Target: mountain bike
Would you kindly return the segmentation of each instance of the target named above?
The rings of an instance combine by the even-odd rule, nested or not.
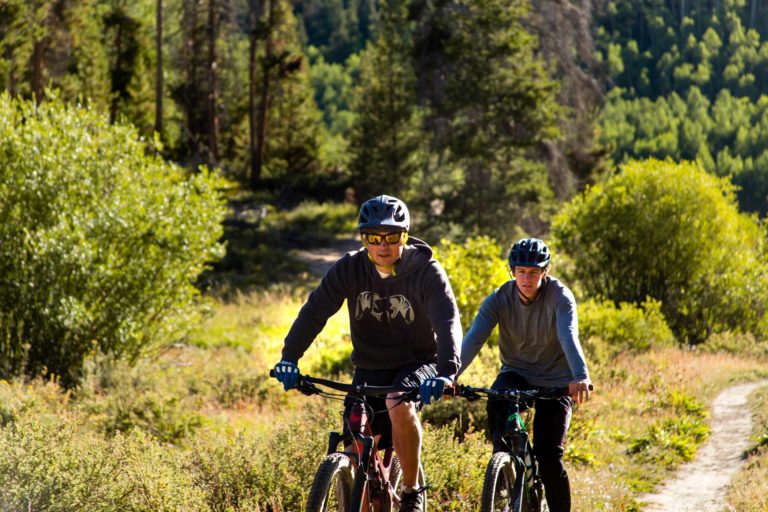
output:
[[[484,479],[480,512],[506,511],[513,512],[548,512],[544,487],[540,477],[538,465],[525,423],[532,419],[532,402],[536,399],[558,399],[568,395],[568,388],[543,388],[528,390],[478,388],[459,384],[454,393],[471,401],[483,399],[503,400],[508,403],[507,417],[504,429],[500,434],[498,446],[488,463]]]
[[[371,386],[364,384],[353,385],[301,375],[296,389],[306,395],[320,395],[327,398],[352,401],[351,407],[343,416],[344,427],[342,433],[330,432],[327,454],[317,469],[306,504],[306,512],[393,512],[398,510],[400,503],[400,487],[402,476],[400,464],[392,448],[379,449],[371,428],[373,416],[377,414],[388,414],[388,411],[374,411],[365,398],[375,396],[385,396],[391,393],[402,392],[401,401],[414,401],[419,399],[418,388],[398,386]],[[418,477],[419,486],[425,486],[425,473],[420,465]],[[321,390],[317,385],[345,393],[341,394]],[[424,511],[428,510],[425,495]]]

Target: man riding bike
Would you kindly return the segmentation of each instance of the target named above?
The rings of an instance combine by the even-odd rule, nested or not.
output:
[[[462,372],[468,367],[480,350],[495,326],[499,324],[499,351],[502,367],[493,384],[492,389],[547,387],[568,387],[570,396],[559,400],[537,400],[533,428],[534,446],[550,512],[570,511],[570,484],[563,462],[564,446],[572,412],[573,401],[580,403],[588,398],[590,381],[584,356],[579,342],[576,303],[572,292],[559,281],[549,275],[551,256],[549,249],[543,241],[535,238],[525,238],[515,243],[509,253],[508,261],[512,279],[494,291],[484,301],[463,341],[461,350]],[[503,431],[506,419],[505,403],[501,401],[489,401],[487,407],[490,432],[494,441],[494,451],[501,450],[499,433]]]
[[[364,248],[345,255],[330,268],[317,288],[312,291],[285,339],[281,360],[274,368],[275,376],[287,390],[295,386],[299,375],[298,362],[332,315],[347,301],[353,350],[351,358],[355,367],[353,383],[420,387],[421,399],[426,403],[441,396],[445,385],[451,386],[460,365],[458,353],[462,332],[458,309],[448,278],[427,244],[408,235],[410,217],[406,204],[394,197],[383,195],[365,201],[359,212],[358,227]],[[370,402],[376,412],[388,410],[388,414],[375,414],[373,428],[381,447],[393,445],[403,471],[400,511],[419,511],[423,509],[423,488],[417,487],[422,431],[416,403],[399,401],[399,394],[390,394],[385,399]]]

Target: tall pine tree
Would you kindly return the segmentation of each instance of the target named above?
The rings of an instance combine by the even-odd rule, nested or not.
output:
[[[547,205],[552,195],[545,165],[537,159],[536,151],[543,141],[559,136],[555,125],[560,111],[555,100],[556,84],[549,78],[543,62],[536,54],[537,40],[526,29],[524,22],[529,14],[529,3],[523,0],[445,0],[433,2],[426,0],[418,3],[413,12],[419,22],[415,54],[418,60],[418,89],[421,99],[429,108],[425,126],[430,137],[433,166],[427,171],[432,175],[441,175],[443,179],[422,181],[452,184],[426,191],[431,197],[445,205],[444,212],[434,220],[463,225],[471,231],[491,233],[502,239],[510,238],[515,225],[523,225],[530,233],[542,229],[540,222],[548,217]]]
[[[407,1],[394,1],[383,6],[378,38],[370,43],[361,58],[361,82],[357,92],[356,119],[353,128],[350,146],[352,155],[350,170],[359,200],[363,200],[368,196],[385,192],[407,198],[413,196],[410,182],[420,168],[420,149],[422,138],[415,94],[415,76],[410,55],[413,46],[408,27]]]

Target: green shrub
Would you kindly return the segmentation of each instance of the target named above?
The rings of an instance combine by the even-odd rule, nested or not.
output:
[[[733,187],[728,180],[714,177],[692,163],[651,160],[629,163],[605,183],[593,187],[566,205],[553,221],[552,229],[555,245],[572,256],[574,274],[586,295],[607,297],[617,304],[625,302],[641,305],[648,297],[661,301],[663,314],[679,339],[694,343],[702,342],[710,333],[728,330],[759,332],[765,331],[768,302],[768,269],[762,255],[765,233],[753,218],[739,213]]]
[[[768,339],[759,341],[750,333],[742,333],[728,331],[712,334],[706,341],[696,348],[706,352],[722,352],[726,353],[746,355],[759,358],[768,358]]]
[[[630,455],[668,467],[673,467],[681,463],[692,460],[698,447],[708,438],[710,432],[706,421],[707,413],[705,408],[701,402],[683,392],[671,391],[658,399],[657,403],[651,405],[656,409],[669,411],[672,417],[656,421],[648,427],[645,434],[631,440],[628,452]]]
[[[444,240],[435,249],[435,256],[445,269],[451,283],[457,302],[461,316],[462,325],[465,332],[471,324],[483,300],[496,288],[500,286],[509,279],[508,272],[508,266],[504,258],[504,251],[493,239],[483,236],[468,239],[462,244],[451,242]]]
[[[41,417],[30,413],[20,415],[14,422],[0,429],[0,476],[0,510],[32,510],[40,512],[66,512],[77,510],[100,512],[133,511],[137,512],[176,511],[194,512],[206,510],[202,492],[194,487],[183,457],[138,432],[116,437],[107,441],[87,430],[81,418],[73,414]]]
[[[199,411],[202,398],[191,392],[184,375],[172,364],[154,359],[143,359],[133,367],[125,361],[108,358],[97,358],[87,363],[82,384],[78,390],[77,400],[83,410],[91,416],[91,422],[104,434],[110,436],[136,430],[141,431],[163,442],[178,442],[204,423]]]
[[[192,443],[192,473],[196,486],[204,490],[209,509],[214,512],[228,512],[261,510],[259,501],[263,501],[265,511],[269,500],[259,490],[263,471],[269,469],[260,464],[262,444],[241,434],[231,439],[223,436],[210,433],[195,438]]]
[[[581,302],[578,306],[579,328],[582,344],[590,359],[604,362],[617,353],[627,350],[642,352],[653,348],[673,345],[675,339],[661,311],[661,303],[650,298],[639,307],[628,303],[622,303],[617,307],[610,300],[600,301],[589,300]]]
[[[0,95],[0,375],[45,373],[59,376],[66,386],[77,381],[84,359],[94,351],[135,357],[146,344],[168,340],[191,321],[198,293],[192,284],[208,262],[221,258],[223,247],[218,243],[224,211],[217,188],[221,180],[204,170],[187,177],[179,168],[151,154],[132,126],[110,125],[105,117],[89,109],[64,105],[55,100],[39,105]]]
[[[212,511],[232,512],[260,510],[275,510],[296,511],[303,510],[313,477],[327,450],[327,432],[341,429],[340,417],[335,414],[332,418],[321,409],[327,405],[321,402],[308,405],[303,411],[298,411],[288,422],[275,424],[273,428],[256,436],[237,435],[233,437],[215,433],[197,436],[191,443],[193,451],[191,473],[197,487],[205,491],[206,501]]]
[[[293,245],[304,247],[330,240],[341,234],[347,235],[353,233],[357,226],[357,209],[355,205],[348,203],[329,203],[321,204],[313,202],[304,202],[292,210],[281,212],[271,212],[265,218],[265,228],[279,230],[282,237],[286,238]]]
[[[476,510],[482,490],[482,484],[486,466],[492,452],[490,443],[486,442],[484,432],[468,431],[461,443],[454,438],[455,424],[437,428],[427,426],[424,430],[424,442],[422,454],[422,461],[430,488],[428,496],[430,510]]]
[[[62,414],[70,406],[70,394],[63,391],[56,382],[38,378],[27,382],[17,379],[10,381],[0,380],[0,428],[14,421],[20,416],[28,413],[40,416]]]

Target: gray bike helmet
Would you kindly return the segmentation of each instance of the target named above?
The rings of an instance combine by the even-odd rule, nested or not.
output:
[[[511,268],[518,266],[527,267],[535,267],[544,268],[548,266],[551,260],[551,254],[548,247],[542,240],[534,238],[526,238],[520,240],[512,246],[508,259]]]
[[[359,214],[358,230],[362,231],[366,229],[383,227],[388,228],[399,228],[404,231],[408,231],[410,223],[410,218],[408,210],[404,202],[394,197],[386,195],[381,195],[370,199],[363,204]]]

